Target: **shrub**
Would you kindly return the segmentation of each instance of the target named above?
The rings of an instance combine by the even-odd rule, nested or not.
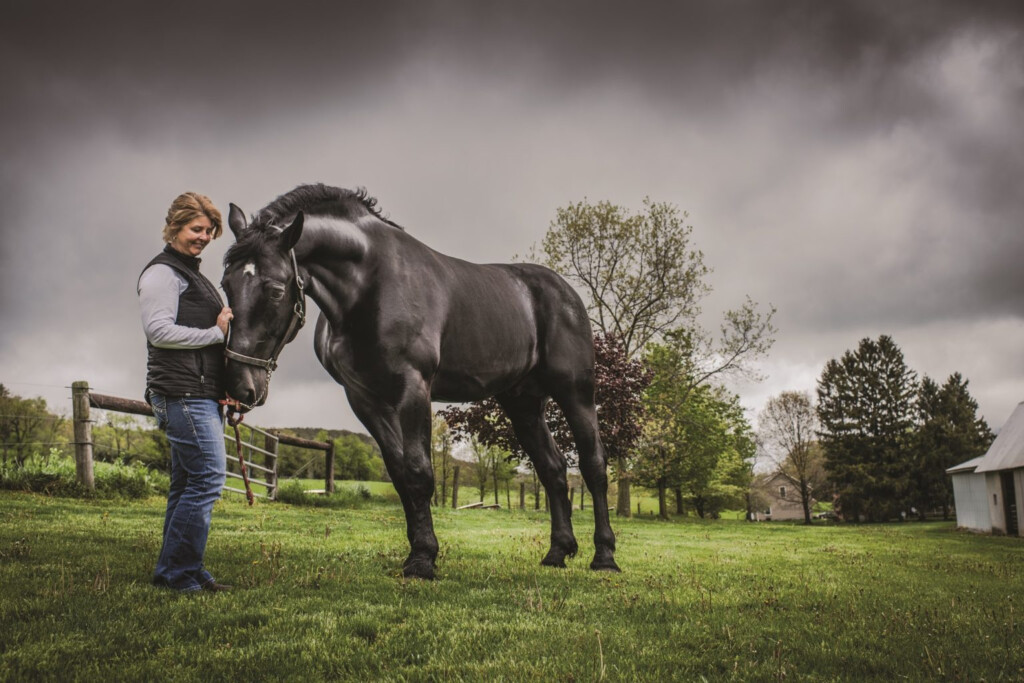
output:
[[[95,473],[95,482],[97,491],[101,497],[145,498],[157,491],[153,480],[160,477],[139,463],[132,463],[128,465],[120,464],[97,466]],[[167,480],[169,485],[169,478],[165,474],[162,478]]]
[[[94,463],[95,491],[89,491],[77,481],[75,464],[73,458],[62,456],[57,450],[52,450],[46,455],[35,454],[26,458],[21,467],[11,461],[0,465],[0,488],[40,493],[52,496],[114,498],[143,498],[158,492],[166,493],[169,486],[169,478],[164,474],[150,471],[139,463],[128,464]]]
[[[367,488],[360,484],[355,488],[342,488],[330,494],[308,494],[299,481],[288,481],[278,487],[276,497],[277,501],[299,506],[339,508],[355,508],[372,499],[372,494]]]

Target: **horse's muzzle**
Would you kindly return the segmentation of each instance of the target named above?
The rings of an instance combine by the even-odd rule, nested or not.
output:
[[[247,412],[265,403],[267,395],[268,381],[261,371],[254,372],[251,368],[236,366],[232,369],[229,362],[229,370],[226,384],[227,394],[230,400],[237,404],[239,412]]]

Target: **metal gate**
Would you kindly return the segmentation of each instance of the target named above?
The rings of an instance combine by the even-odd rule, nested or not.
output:
[[[272,500],[276,498],[278,481],[277,474],[277,449],[279,440],[277,436],[266,431],[243,423],[239,425],[242,449],[254,495],[261,498]],[[226,448],[228,464],[227,477],[231,480],[242,481],[235,443],[234,431],[225,425],[224,438],[228,444]],[[225,484],[224,490],[236,493],[245,494],[244,488],[239,488]],[[254,454],[261,454],[262,465],[255,462]],[[262,437],[262,447],[255,444],[257,434]],[[242,434],[248,430],[248,441]],[[262,473],[262,478],[257,477],[257,473]],[[234,472],[231,464],[234,463]]]

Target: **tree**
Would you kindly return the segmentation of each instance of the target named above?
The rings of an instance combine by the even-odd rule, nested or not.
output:
[[[659,516],[668,519],[666,495],[668,490],[681,486],[684,476],[683,452],[701,423],[698,410],[703,404],[699,401],[687,402],[678,395],[685,387],[673,380],[674,370],[681,361],[676,348],[664,345],[652,344],[645,359],[652,378],[644,394],[644,408],[646,418],[637,456],[634,461],[630,476],[640,483],[658,491]],[[689,413],[685,412],[686,407],[692,408]]]
[[[847,519],[885,520],[899,515],[908,505],[912,464],[911,450],[916,417],[917,376],[906,364],[901,350],[891,337],[884,335],[877,340],[862,339],[856,351],[846,351],[841,358],[828,361],[818,382],[818,401],[817,412],[828,477],[837,490],[839,509]]]
[[[604,200],[592,205],[585,200],[559,209],[541,244],[545,263],[583,289],[593,324],[598,330],[621,339],[628,357],[633,357],[665,331],[684,325],[695,318],[700,311],[699,302],[711,291],[704,279],[711,271],[703,262],[703,254],[691,245],[692,227],[684,224],[687,215],[669,203],[657,203],[645,198],[642,211],[638,215]]]
[[[621,516],[631,516],[629,463],[643,430],[644,407],[643,396],[653,377],[650,371],[643,362],[629,357],[626,346],[617,337],[599,332],[595,337],[595,401],[597,405],[599,427],[608,460],[612,465],[618,485],[616,511]]]
[[[953,373],[941,387],[927,375],[921,382],[918,397],[920,426],[916,434],[914,473],[911,484],[913,504],[922,520],[927,511],[942,508],[944,518],[948,519],[953,500],[952,481],[945,471],[950,467],[982,455],[986,452],[994,437],[986,421],[977,415],[978,404],[968,391],[968,381],[959,373]]]
[[[671,204],[654,202],[647,197],[639,214],[604,201],[592,205],[585,200],[557,210],[555,218],[541,243],[540,261],[563,275],[580,290],[596,330],[621,338],[627,358],[638,358],[649,343],[669,340],[686,347],[691,366],[685,374],[692,388],[730,374],[745,374],[755,377],[750,361],[766,353],[774,342],[773,307],[763,314],[749,297],[739,308],[725,313],[717,338],[698,324],[701,300],[712,290],[706,279],[712,270],[704,264],[702,253],[692,245],[692,227],[684,224],[687,215]],[[617,513],[630,515],[630,465],[628,456],[614,460],[618,490]]]
[[[650,380],[650,374],[641,361],[628,359],[621,341],[598,332],[594,339],[595,361],[595,400],[600,434],[607,458],[619,471],[625,470],[627,461],[640,435],[643,406],[642,394]],[[521,449],[510,422],[497,402],[492,398],[463,407],[451,406],[439,412],[456,439],[463,440],[473,437],[488,445],[495,446],[507,452],[519,461],[526,461],[526,455]],[[547,423],[556,444],[572,465],[576,462],[575,446],[570,428],[554,402],[548,402],[546,415]]]
[[[749,490],[753,475],[752,464],[756,449],[755,441],[751,427],[742,414],[742,410],[738,403],[728,405],[729,411],[734,413],[726,417],[727,433],[726,447],[721,451],[706,491],[703,496],[704,513],[717,519],[722,511],[730,509],[744,508],[746,503],[746,495]]]
[[[743,306],[725,313],[718,342],[697,324],[701,301],[711,290],[705,279],[712,270],[703,263],[703,254],[692,245],[692,227],[683,224],[687,215],[671,204],[654,202],[646,197],[639,215],[605,201],[592,205],[585,200],[557,210],[556,217],[542,241],[539,260],[568,279],[581,290],[595,330],[621,340],[627,358],[638,358],[650,342],[658,341],[670,333],[687,332],[693,347],[707,364],[706,373],[715,374],[744,365],[744,361],[763,353],[772,345],[774,307],[762,315],[749,296]]]
[[[752,430],[746,419],[738,397],[718,387],[709,387],[707,391],[700,391],[706,414],[699,436],[691,441],[693,447],[687,451],[687,465],[680,491],[682,498],[690,503],[700,517],[716,517],[725,509],[745,506],[745,493],[749,488],[751,472],[749,465],[755,454],[756,448]]]
[[[379,452],[372,443],[356,434],[347,433],[333,439],[335,451],[335,477],[340,480],[363,481],[373,481],[382,479],[384,469],[384,464]],[[330,439],[325,430],[317,434],[316,440],[326,441]]]
[[[432,422],[431,447],[431,460],[435,475],[435,487],[434,504],[436,505],[447,500],[448,481],[452,458],[453,434],[444,418],[441,414],[434,414]],[[437,479],[441,480],[440,502],[437,496]]]
[[[495,498],[497,503],[497,471],[500,462],[504,459],[506,452],[499,447],[487,444],[472,436],[469,440],[470,451],[473,457],[474,471],[480,502],[484,502],[487,485],[489,480],[494,476]]]
[[[460,442],[469,441],[474,438],[486,445],[499,447],[512,453],[518,459],[525,461],[527,456],[520,446],[510,422],[498,403],[493,399],[470,403],[463,407],[451,405],[437,413],[448,426],[453,439]],[[554,418],[549,414],[549,429]],[[552,430],[553,437],[558,430]]]
[[[737,397],[718,387],[707,384],[693,386],[692,381],[678,381],[688,365],[688,358],[679,346],[654,344],[649,349],[647,361],[654,378],[645,393],[646,423],[639,453],[634,463],[633,475],[639,483],[658,490],[659,515],[668,518],[667,492],[675,489],[677,514],[685,502],[693,506],[699,516],[717,513],[727,505],[741,505],[750,475],[747,460],[753,456],[753,439]]]
[[[4,385],[0,384],[0,442],[5,463],[12,455],[17,465],[21,466],[30,454],[52,445],[66,422],[64,418],[50,413],[45,400],[39,397],[26,399],[12,394]]]
[[[493,482],[494,500],[496,505],[500,504],[499,497],[500,488],[502,484],[506,487],[506,505],[511,508],[509,487],[516,471],[516,464],[510,453],[495,448],[497,452],[491,469],[491,473]]]
[[[131,460],[138,442],[146,441],[140,431],[136,416],[106,410],[106,423],[95,425],[93,432],[94,454],[97,460],[102,461],[128,464]]]
[[[759,416],[759,442],[764,453],[772,463],[775,472],[791,484],[794,498],[802,506],[805,524],[811,524],[811,511],[813,494],[821,489],[825,479],[822,453],[816,441],[818,427],[817,416],[810,397],[804,392],[787,391],[769,399]]]

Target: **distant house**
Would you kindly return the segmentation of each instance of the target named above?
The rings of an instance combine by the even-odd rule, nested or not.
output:
[[[755,485],[759,491],[757,507],[753,510],[753,517],[755,521],[788,520],[803,520],[804,516],[803,509],[798,488],[785,476],[777,472],[772,474],[762,475]],[[811,500],[812,508],[815,502]]]
[[[949,468],[947,472],[952,478],[958,527],[976,531],[1021,536],[1024,528],[1024,509],[1017,501],[1024,501],[1024,401],[1016,407],[985,455]]]

